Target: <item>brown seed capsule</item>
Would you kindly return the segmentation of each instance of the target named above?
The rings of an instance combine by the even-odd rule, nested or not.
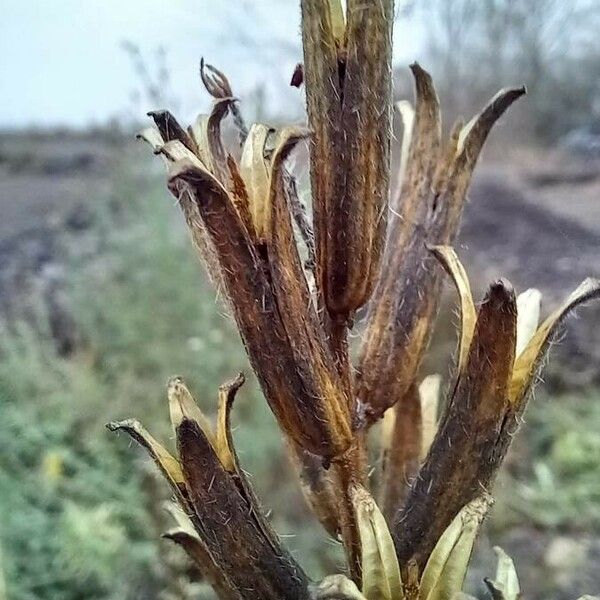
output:
[[[374,2],[348,1],[345,28],[339,1],[328,3],[317,0],[304,0],[302,4],[304,61],[309,119],[313,133],[311,152],[311,172],[317,260],[317,282],[329,312],[346,318],[367,301],[378,273],[386,230],[391,130],[391,30],[393,3],[389,0]]]
[[[466,363],[444,412],[435,440],[402,509],[395,518],[394,536],[401,565],[413,557],[422,568],[441,535],[462,507],[480,495],[482,488],[487,490],[506,452],[511,436],[505,431],[506,419],[510,406],[508,394],[515,352],[517,311],[515,295],[509,283],[500,279],[491,286],[480,308]]]
[[[400,196],[393,201],[393,211],[381,275],[370,304],[366,330],[357,369],[357,395],[361,404],[365,426],[378,419],[388,407],[399,401],[414,382],[431,335],[438,309],[443,271],[427,247],[451,244],[456,235],[475,163],[491,127],[510,105],[526,91],[522,88],[503,90],[464,128],[455,130],[445,148],[440,147],[440,113],[438,100],[430,75],[415,63],[412,67],[416,89],[416,108],[408,156]]]

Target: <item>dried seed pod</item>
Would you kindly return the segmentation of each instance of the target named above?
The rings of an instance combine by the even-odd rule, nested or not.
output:
[[[201,165],[183,161],[172,165],[170,185],[183,183],[193,199],[216,252],[223,276],[224,285],[235,317],[253,365],[266,396],[282,427],[298,445],[320,456],[331,458],[344,452],[352,441],[345,399],[341,399],[334,374],[327,374],[327,361],[320,354],[318,340],[313,340],[308,331],[303,334],[310,353],[304,354],[288,338],[287,329],[304,326],[308,302],[291,306],[293,296],[284,297],[282,290],[277,290],[277,297],[265,274],[263,265],[232,201],[223,186]],[[277,231],[283,251],[288,252],[285,240],[285,229]],[[289,307],[290,320],[283,322],[281,318],[283,303]],[[296,279],[290,282],[291,286],[305,286],[307,282]],[[285,208],[276,208],[282,216],[282,226],[285,226]],[[269,259],[278,260],[276,251]],[[302,359],[300,367],[296,361]]]
[[[229,412],[236,392],[243,383],[243,376],[220,388],[220,405],[216,433],[196,404],[191,394],[180,378],[172,378],[168,385],[169,407],[177,441],[179,461],[174,458],[135,421],[109,424],[111,430],[124,429],[146,448],[173,487],[184,514],[174,513],[180,526],[166,535],[182,545],[208,576],[215,579],[215,588],[226,599],[242,600],[250,589],[262,598],[275,600],[287,595],[304,600],[309,599],[308,578],[280,543],[278,538],[262,514],[250,486],[238,466],[232,443],[229,421]]]
[[[399,555],[404,562],[414,557],[419,565],[425,560],[442,528],[461,505],[476,496],[481,485],[488,487],[502,462],[518,426],[532,388],[537,370],[559,325],[573,308],[590,299],[600,296],[599,280],[588,279],[534,332],[539,306],[539,293],[531,290],[523,294],[519,303],[505,283],[499,282],[493,286],[477,317],[475,328],[471,327],[473,305],[465,272],[453,251],[448,248],[433,248],[434,252],[453,278],[461,299],[462,317],[461,349],[468,348],[466,355],[459,350],[459,373],[438,432],[423,466],[402,510],[397,515],[395,533]],[[525,347],[517,357],[516,351],[519,334]],[[470,456],[472,460],[464,464],[460,456]]]
[[[223,598],[238,598],[228,577],[214,561],[205,544],[195,532],[195,528],[199,525],[198,521],[195,517],[191,519],[183,516],[193,513],[185,481],[185,477],[179,461],[174,457],[144,429],[138,421],[131,419],[126,421],[109,423],[106,427],[111,431],[124,431],[145,449],[152,458],[162,474],[171,486],[179,503],[183,510],[176,529],[167,532],[166,536],[182,546],[204,575],[215,585],[215,589],[220,591]]]
[[[513,102],[525,92],[523,88],[504,90],[494,97],[469,126],[459,132],[456,127],[445,149],[440,148],[440,122],[439,104],[430,76],[416,64],[412,66],[416,88],[416,107],[409,154],[400,195],[394,201],[382,271],[370,305],[366,331],[357,369],[357,395],[364,410],[363,426],[367,426],[382,415],[385,409],[401,399],[415,379],[430,337],[438,309],[442,271],[426,247],[451,244],[456,235],[467,191],[478,155],[493,124]]]
[[[302,269],[298,261],[283,183],[283,161],[297,140],[291,133],[284,138],[279,159],[272,158],[276,176],[269,179],[269,202],[278,199],[272,211],[278,218],[277,239],[270,249],[270,261],[275,279],[282,288],[275,291],[266,275],[263,258],[258,255],[248,228],[244,224],[243,213],[220,181],[210,172],[202,161],[177,139],[167,142],[157,150],[166,158],[170,189],[179,199],[193,234],[208,247],[233,313],[268,401],[283,428],[300,447],[327,459],[342,454],[352,442],[348,404],[335,370],[331,374],[323,336],[312,308]],[[201,149],[217,173],[224,154],[221,150],[219,125],[226,102],[218,102],[199,139],[207,142]],[[290,331],[293,340],[304,339],[304,351],[289,342]],[[295,278],[288,278],[287,267],[294,269]],[[285,323],[281,320],[282,309],[287,316]],[[155,134],[150,141],[157,142]]]
[[[352,0],[347,3],[347,23],[343,24],[343,15],[339,1],[326,2],[302,0],[304,63],[309,121],[313,135],[311,153],[311,167],[317,262],[317,283],[330,313],[346,318],[367,301],[378,272],[385,234],[389,185],[389,170],[391,127],[391,33],[393,6],[392,0],[360,2]]]
[[[347,5],[347,18],[342,87],[343,100],[341,116],[342,154],[337,156],[337,193],[328,200],[324,249],[325,254],[323,282],[327,307],[332,314],[350,315],[368,301],[378,273],[385,240],[389,181],[391,127],[391,26],[393,19],[393,1],[370,1],[350,0]]]
[[[506,430],[514,421],[506,417],[510,406],[508,393],[515,353],[517,312],[515,296],[511,286],[501,279],[491,286],[480,308],[466,363],[446,407],[436,436],[425,461],[403,507],[396,517],[394,524],[394,533],[399,559],[403,565],[413,557],[422,569],[443,532],[462,507],[480,495],[481,489],[489,486],[506,453],[511,437]]]
[[[319,382],[321,397],[315,401],[323,405],[322,411],[334,437],[339,436],[338,447],[342,447],[351,438],[348,401],[336,372],[332,367],[332,363],[306,281],[295,241],[287,199],[284,188],[283,163],[297,142],[307,136],[304,130],[288,129],[282,131],[280,144],[274,154],[270,182],[270,201],[271,211],[269,239],[269,262],[272,279],[277,290],[277,303],[295,358],[297,369],[301,372],[310,372]]]
[[[276,600],[289,593],[298,598],[308,598],[308,578],[280,544],[272,532],[262,516],[259,509],[237,484],[235,479],[227,472],[209,440],[197,423],[184,417],[182,421],[176,424],[177,444],[191,505],[200,524],[199,535],[206,545],[210,554],[231,581],[241,598],[245,597],[247,589],[251,589],[258,597]]]
[[[416,284],[424,275],[421,271],[431,269],[423,255],[427,253],[423,232],[417,232],[417,224],[426,219],[428,195],[431,189],[440,143],[440,124],[439,103],[430,75],[416,64],[411,66],[416,85],[416,105],[411,125],[410,150],[402,165],[402,202],[397,198],[393,200],[386,248],[380,277],[375,288],[367,317],[367,325],[357,367],[357,396],[364,407],[364,426],[374,421],[405,394],[411,383],[419,356],[417,349],[421,344],[427,325],[426,319],[429,304],[435,302],[435,296],[421,293]]]
[[[316,276],[318,289],[323,292],[323,280],[325,276],[326,249],[328,230],[328,206],[337,191],[337,182],[339,175],[337,166],[342,149],[340,137],[341,109],[341,98],[340,65],[338,61],[338,50],[332,24],[332,17],[329,3],[321,0],[301,0],[301,7],[304,59],[303,66],[309,126],[311,130],[310,167],[316,251]]]

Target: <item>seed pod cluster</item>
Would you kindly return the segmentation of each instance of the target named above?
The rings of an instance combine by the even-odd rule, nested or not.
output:
[[[600,280],[588,279],[539,325],[541,294],[533,289],[517,295],[508,280],[493,281],[480,304],[474,303],[467,273],[453,247],[473,170],[490,129],[525,88],[503,89],[465,126],[457,122],[447,141],[442,141],[439,101],[430,75],[417,64],[412,65],[416,91],[415,110],[405,100],[397,105],[404,121],[399,191],[388,204],[390,172],[392,0],[347,0],[345,12],[339,0],[301,0],[304,64],[296,69],[295,83],[305,82],[309,127],[246,126],[226,75],[202,61],[201,78],[214,101],[211,111],[185,130],[167,110],[150,112],[155,125],[139,134],[165,162],[169,190],[177,198],[195,245],[238,328],[252,368],[278,424],[310,507],[329,533],[343,542],[349,576],[334,575],[315,585],[281,543],[262,511],[236,454],[229,418],[243,376],[220,388],[215,423],[202,412],[181,378],[170,379],[167,392],[178,452],[172,454],[134,420],[110,424],[109,429],[125,431],[145,448],[169,483],[180,508],[170,509],[178,526],[165,534],[189,554],[222,599],[250,598],[308,600],[440,600],[466,598],[462,586],[477,532],[492,500],[487,494],[511,444],[551,343],[568,314],[584,302],[600,297]],[[419,375],[438,308],[445,273],[451,278],[458,297],[460,321],[454,371],[444,386],[439,375]],[[520,592],[514,565],[500,550],[496,578],[486,582],[494,600],[516,600]],[[307,211],[290,156],[308,140],[312,209]],[[355,368],[347,334],[359,309],[365,306],[366,322]],[[379,459],[369,479],[368,429],[383,416]],[[239,147],[231,148],[224,142],[223,124],[229,117],[238,131]]]

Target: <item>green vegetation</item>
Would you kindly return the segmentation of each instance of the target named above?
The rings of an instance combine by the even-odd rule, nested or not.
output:
[[[82,343],[75,355],[65,360],[57,355],[42,313],[36,325],[22,323],[2,329],[0,372],[0,440],[0,538],[9,600],[62,599],[155,598],[167,579],[159,555],[170,542],[159,542],[167,518],[160,506],[169,494],[142,453],[132,452],[128,439],[116,440],[103,427],[111,419],[140,415],[148,429],[168,439],[165,384],[169,376],[180,373],[189,381],[208,414],[215,411],[218,385],[247,367],[243,349],[214,296],[181,228],[172,222],[178,215],[158,181],[141,186],[133,171],[126,170],[118,176],[111,197],[97,200],[93,240],[87,242],[102,249],[81,258],[79,239],[70,253],[69,295]],[[296,491],[280,485],[288,470],[272,418],[251,381],[241,394],[233,417],[246,423],[235,431],[241,459],[254,476],[257,487],[264,487],[282,533],[290,532],[290,502]],[[317,526],[299,534],[298,544],[310,552],[323,541]],[[143,461],[147,469],[134,468],[134,461]],[[319,554],[312,554],[314,568]],[[297,519],[304,518],[299,506]]]
[[[80,349],[68,359],[58,357],[42,316],[35,325],[22,323],[2,330],[0,373],[0,511],[1,581],[4,576],[9,600],[63,599],[69,600],[166,598],[167,575],[160,556],[169,543],[158,541],[166,520],[160,505],[168,493],[141,452],[132,451],[125,437],[117,441],[103,429],[106,421],[138,415],[150,431],[168,440],[165,382],[173,373],[185,376],[207,413],[214,413],[217,386],[241,369],[248,371],[244,351],[209,287],[187,240],[175,220],[178,216],[159,180],[141,184],[133,170],[126,170],[117,177],[111,197],[97,199],[95,223],[90,242],[102,250],[81,258],[78,244],[70,254],[70,300],[82,341]],[[597,394],[588,398],[532,403],[526,439],[531,440],[533,479],[520,478],[511,506],[525,521],[534,518],[540,525],[600,527],[600,476],[597,458],[600,448],[600,435],[594,425],[600,417]],[[334,543],[327,543],[316,521],[311,528],[297,490],[294,486],[273,419],[252,382],[242,391],[233,415],[239,425],[235,433],[240,456],[283,535],[296,534],[285,543],[298,553],[311,574],[334,571],[340,548]],[[142,461],[149,469],[134,465]]]
[[[600,453],[600,434],[597,427],[600,422],[600,398],[597,391],[583,397],[567,396],[541,402],[528,418],[527,437],[530,442],[531,464],[526,472],[516,483],[518,505],[513,507],[537,525],[548,528],[577,528],[588,532],[600,530],[600,467],[598,460]]]
[[[4,339],[2,360],[0,364],[0,399],[2,414],[0,428],[3,450],[0,460],[0,502],[3,555],[9,598],[20,600],[39,598],[123,598],[126,587],[139,585],[143,578],[154,579],[152,568],[156,549],[145,537],[152,525],[142,505],[132,502],[132,498],[139,496],[140,477],[129,468],[126,449],[112,447],[101,431],[96,413],[113,394],[111,387],[92,367],[81,360],[63,361],[55,355],[51,341],[46,333],[36,328],[22,326],[16,333]]]

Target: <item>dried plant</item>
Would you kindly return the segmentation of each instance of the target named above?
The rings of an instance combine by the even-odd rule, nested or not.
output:
[[[417,64],[412,65],[416,91],[415,108],[405,101],[398,106],[404,125],[399,189],[390,201],[391,63],[393,0],[348,0],[345,14],[339,0],[301,0],[304,65],[296,70],[295,85],[305,81],[309,128],[287,127],[277,130],[261,123],[246,127],[225,74],[201,62],[202,82],[215,100],[211,111],[184,130],[168,111],[152,112],[154,126],[139,134],[165,160],[169,187],[185,216],[193,240],[213,282],[233,316],[264,395],[282,431],[308,503],[327,531],[344,543],[348,572],[313,584],[281,542],[260,507],[236,455],[229,423],[233,400],[244,380],[241,375],[220,389],[216,425],[201,412],[184,383],[178,377],[169,383],[168,395],[178,454],[174,457],[134,420],[110,424],[110,429],[126,431],[148,451],[171,486],[180,508],[173,511],[179,526],[165,535],[185,549],[221,598],[345,598],[431,600],[459,597],[477,531],[491,504],[490,490],[518,426],[549,348],[566,315],[583,302],[600,295],[599,280],[588,279],[539,326],[540,294],[530,289],[517,297],[507,280],[494,281],[477,308],[465,272],[453,248],[474,167],[492,126],[525,89],[501,90],[468,124],[456,123],[448,140],[442,140],[439,102],[430,75]],[[439,376],[420,377],[420,368],[436,317],[445,272],[451,277],[458,293],[461,323],[453,382],[438,414]],[[309,142],[313,216],[309,219],[298,197],[294,173],[285,162],[299,143]],[[499,550],[498,574],[488,585],[495,599],[515,600],[520,592],[511,561]],[[384,416],[376,491],[368,477],[367,432]],[[347,340],[358,310],[364,307],[365,331],[356,366],[352,365]],[[229,114],[239,131],[241,153],[225,147],[220,128]]]

